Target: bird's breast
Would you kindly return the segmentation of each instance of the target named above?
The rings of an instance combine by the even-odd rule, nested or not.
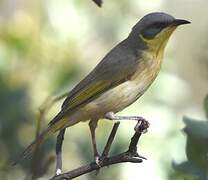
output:
[[[143,87],[144,90],[150,86],[155,79],[158,74],[160,70],[163,57],[163,54],[161,53],[157,54],[150,51],[144,51],[141,56],[139,60],[138,60],[139,62],[136,69],[135,73],[131,76],[130,80],[134,83],[139,87]]]

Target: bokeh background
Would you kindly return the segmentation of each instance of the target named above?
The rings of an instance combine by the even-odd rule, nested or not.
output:
[[[111,48],[126,37],[135,23],[147,13],[158,11],[169,13],[175,17],[190,20],[192,24],[179,27],[170,40],[166,49],[162,71],[150,89],[135,103],[119,114],[125,115],[140,115],[148,119],[151,125],[148,133],[142,136],[139,146],[139,153],[148,158],[144,163],[138,164],[129,163],[117,165],[102,169],[97,177],[94,172],[76,179],[83,180],[95,179],[100,180],[112,179],[119,180],[131,180],[140,179],[144,180],[189,179],[208,179],[208,170],[207,154],[208,146],[208,127],[203,106],[203,102],[208,90],[208,0],[175,0],[171,1],[161,0],[108,0],[104,1],[103,8],[98,8],[91,0],[0,0],[0,179],[8,180],[13,179],[47,179],[54,174],[55,135],[46,142],[35,165],[31,168],[31,161],[26,161],[15,167],[10,167],[8,162],[18,156],[23,149],[34,139],[37,129],[37,119],[39,119],[39,108],[46,98],[53,95],[58,95],[68,91],[94,67]],[[81,123],[67,130],[63,148],[63,170],[66,171],[87,163],[93,159],[89,130],[86,123]],[[130,139],[133,133],[134,122],[121,122],[111,153],[115,154],[126,150]],[[100,151],[102,150],[113,124],[104,120],[99,123],[97,137]],[[54,115],[60,110],[62,100],[56,103],[41,121],[41,129],[45,127]]]

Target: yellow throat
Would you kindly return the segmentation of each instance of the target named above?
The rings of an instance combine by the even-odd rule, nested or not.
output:
[[[176,29],[175,25],[174,27],[168,27],[163,30],[159,33],[152,39],[146,39],[141,35],[140,34],[141,39],[145,42],[148,47],[147,51],[152,54],[154,54],[156,60],[161,61],[162,61],[164,52],[164,50],[171,35],[174,31]]]
[[[176,28],[177,27],[168,27],[160,32],[159,34],[154,37],[154,39],[145,39],[141,34],[140,36],[147,46],[147,49],[142,52],[142,61],[140,61],[137,72],[133,75],[131,79],[138,84],[139,84],[143,87],[142,89],[146,90],[152,83],[156,77],[160,70],[164,52],[164,50],[169,39],[169,38],[173,32]]]

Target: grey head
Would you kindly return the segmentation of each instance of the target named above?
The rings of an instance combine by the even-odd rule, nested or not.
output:
[[[135,38],[136,35],[137,39],[140,34],[145,38],[148,39],[152,39],[161,31],[165,28],[169,27],[170,26],[177,26],[190,23],[189,21],[181,19],[177,19],[170,15],[165,13],[159,12],[156,12],[148,14],[145,16],[133,27],[131,32],[129,36]]]

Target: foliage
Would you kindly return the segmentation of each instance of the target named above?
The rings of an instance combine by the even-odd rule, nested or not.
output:
[[[175,169],[177,173],[172,176],[177,179],[177,178],[182,177],[186,179],[192,179],[207,180],[208,176],[208,115],[206,119],[205,121],[193,119],[194,118],[184,117],[183,120],[185,124],[184,133],[185,133],[187,138],[186,143],[186,151],[187,161],[180,163],[179,164],[174,162],[173,164],[173,168]],[[207,95],[204,101],[204,107],[206,115],[208,114],[208,97]]]

